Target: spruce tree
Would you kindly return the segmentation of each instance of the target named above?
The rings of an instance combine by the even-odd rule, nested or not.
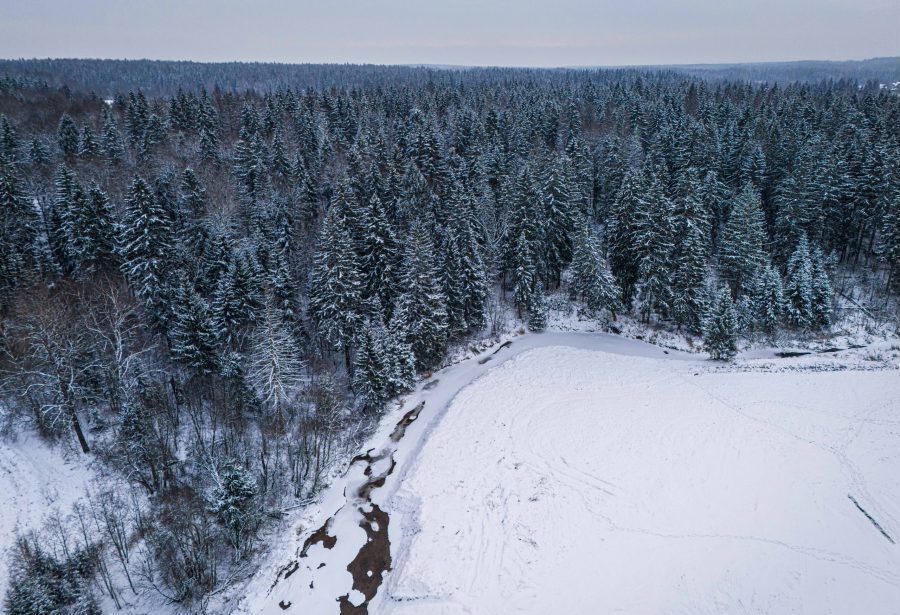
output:
[[[263,304],[263,297],[260,281],[255,267],[248,255],[236,252],[229,260],[228,267],[220,277],[212,299],[212,320],[216,331],[220,338],[231,344],[238,343],[248,327],[256,320],[257,315]]]
[[[344,353],[346,366],[350,369],[350,359],[353,339],[366,311],[363,300],[365,288],[365,279],[343,209],[334,202],[327,214],[319,234],[310,277],[309,296],[310,313],[322,338]]]
[[[774,335],[781,323],[785,310],[785,302],[782,281],[777,269],[768,263],[764,268],[760,270],[753,284],[752,295],[753,316],[755,324],[770,336]]]
[[[74,159],[78,153],[79,137],[78,129],[73,119],[67,114],[63,114],[60,120],[57,131],[57,143],[62,154],[66,159],[70,161]]]
[[[702,319],[708,310],[708,301],[706,289],[707,270],[705,245],[708,237],[701,225],[694,224],[689,218],[683,218],[677,223],[676,232],[679,242],[674,254],[674,269],[671,273],[672,315],[676,323],[680,326],[685,326],[692,331],[700,331]]]
[[[718,295],[705,324],[704,341],[705,348],[713,360],[728,360],[734,357],[737,350],[736,339],[737,321],[730,291],[726,286],[719,290]]]
[[[886,284],[887,288],[900,295],[900,188],[887,205],[887,209],[882,219],[878,248],[878,255],[880,260],[887,265],[888,269]]]
[[[641,199],[647,185],[640,170],[628,169],[613,203],[606,235],[609,249],[611,269],[622,292],[622,303],[626,309],[631,305],[640,275],[641,254],[636,250],[638,231],[638,213],[641,209]]]
[[[814,325],[815,321],[813,310],[813,270],[808,241],[805,233],[801,233],[794,250],[787,263],[787,276],[785,290],[788,316],[792,325],[801,329],[805,329]]]
[[[217,476],[217,483],[210,495],[210,510],[224,527],[231,546],[240,554],[244,552],[251,536],[255,532],[259,516],[256,508],[257,482],[251,472],[238,463],[231,462],[227,464]]]
[[[115,116],[109,106],[104,106],[100,142],[103,153],[107,160],[112,163],[118,163],[124,157],[125,151],[121,136]]]
[[[548,306],[544,291],[542,282],[538,280],[531,294],[527,308],[528,322],[529,330],[537,332],[542,331],[546,328],[548,316]]]
[[[126,200],[119,249],[122,261],[122,270],[137,295],[152,302],[160,297],[176,257],[173,232],[173,223],[170,212],[158,203],[149,184],[143,178],[136,178],[129,188]]]
[[[609,310],[614,321],[619,303],[620,291],[609,269],[603,254],[600,242],[583,215],[575,235],[572,265],[572,277],[570,293],[573,297],[581,297],[590,311]]]
[[[827,328],[831,324],[833,291],[824,256],[820,248],[816,247],[812,252],[811,257],[812,292],[812,322],[814,327],[821,329]]]
[[[765,225],[759,194],[752,185],[747,184],[732,202],[731,211],[722,233],[719,260],[719,268],[722,275],[729,283],[736,294],[744,293],[757,273],[767,263]]]
[[[381,324],[367,319],[362,325],[357,339],[352,382],[354,392],[366,408],[373,410],[379,409],[388,397],[391,384],[391,366],[385,343],[385,333]]]
[[[217,336],[207,304],[189,284],[183,281],[178,288],[173,309],[173,318],[169,337],[172,356],[187,366],[201,373],[209,373],[215,370],[217,363]]]
[[[430,232],[423,223],[415,223],[410,230],[411,234],[406,247],[402,288],[403,292],[399,301],[397,318],[406,340],[410,345],[415,355],[417,367],[422,370],[431,369],[439,363],[443,356],[446,346],[448,334],[448,323],[446,309],[446,301],[440,279],[433,242]]]
[[[97,185],[93,185],[86,194],[75,200],[76,209],[71,214],[73,218],[73,240],[77,253],[78,269],[83,272],[94,271],[113,271],[119,266],[116,251],[116,237],[118,226],[113,217],[111,205],[107,196]]]
[[[672,291],[670,283],[672,252],[674,248],[673,225],[673,205],[664,193],[663,188],[655,173],[641,199],[637,213],[635,238],[637,242],[634,248],[640,256],[639,273],[641,280],[642,311],[646,322],[649,322],[650,314],[655,312],[664,318],[668,317],[672,304]]]
[[[546,221],[544,243],[546,253],[543,258],[547,263],[547,274],[558,287],[561,271],[572,260],[572,237],[573,220],[581,204],[578,196],[573,196],[574,189],[571,175],[571,161],[564,156],[548,164],[542,189],[544,216]]]
[[[40,246],[40,222],[36,209],[29,201],[23,191],[19,179],[19,168],[0,152],[0,315],[5,311],[6,301],[13,289],[30,281],[36,280],[42,261]]]

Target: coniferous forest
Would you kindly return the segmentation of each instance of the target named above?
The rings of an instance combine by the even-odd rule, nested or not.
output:
[[[713,359],[728,359],[745,343],[770,343],[781,335],[826,337],[841,315],[838,304],[865,296],[891,321],[900,289],[900,96],[875,82],[835,79],[790,83],[711,80],[674,71],[465,69],[348,66],[266,67],[270,79],[247,84],[245,65],[178,65],[171,82],[142,63],[62,63],[5,62],[0,97],[0,414],[7,433],[29,429],[93,459],[110,476],[109,485],[52,530],[19,538],[4,606],[9,614],[100,612],[100,603],[119,604],[138,594],[155,594],[189,612],[253,570],[265,532],[288,510],[313,498],[332,469],[350,456],[387,404],[445,361],[449,352],[520,326],[536,332],[547,326],[551,305],[562,300],[614,327],[622,318],[699,339]],[[95,73],[120,88],[97,92]]]

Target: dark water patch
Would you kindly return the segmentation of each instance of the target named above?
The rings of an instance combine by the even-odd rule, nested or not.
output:
[[[492,354],[497,354],[499,351],[512,345],[512,340],[508,340],[499,346]]]

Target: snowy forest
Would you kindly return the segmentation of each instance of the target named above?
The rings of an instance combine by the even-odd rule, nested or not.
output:
[[[613,330],[624,320],[690,337],[713,359],[728,360],[742,344],[775,343],[784,335],[827,337],[847,300],[896,323],[900,275],[900,95],[873,82],[837,79],[792,84],[710,80],[673,71],[379,68],[366,66],[270,67],[271,81],[245,88],[242,65],[180,65],[177,84],[151,80],[142,63],[41,65],[41,76],[28,76],[29,63],[4,62],[0,90],[0,421],[8,437],[27,429],[92,459],[108,474],[107,490],[87,494],[72,516],[19,538],[10,556],[10,582],[3,604],[8,614],[99,613],[142,595],[153,595],[185,612],[201,611],[213,595],[251,573],[266,545],[259,539],[282,515],[312,499],[333,467],[350,456],[388,403],[446,361],[449,353],[514,328],[545,329],[552,306],[564,301]],[[91,71],[112,71],[134,88],[107,92],[76,84]]]

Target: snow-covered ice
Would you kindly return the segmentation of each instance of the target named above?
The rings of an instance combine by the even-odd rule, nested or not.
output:
[[[370,612],[395,614],[518,613],[896,613],[900,602],[900,552],[853,503],[851,496],[892,536],[900,534],[900,381],[896,372],[749,373],[712,371],[693,364],[557,347],[530,351],[497,368],[460,393],[418,457],[392,504],[392,530],[402,528],[403,538],[395,542],[395,567]]]
[[[784,359],[795,371],[762,372],[749,360],[728,371],[692,355],[606,334],[552,332],[514,337],[512,346],[490,350],[438,372],[388,413],[364,449],[370,458],[352,464],[304,515],[293,545],[278,551],[248,587],[240,613],[339,613],[339,597],[356,606],[362,597],[347,566],[381,528],[377,522],[359,525],[377,507],[389,516],[390,568],[374,597],[363,604],[369,613],[400,614],[624,612],[631,613],[895,612],[900,600],[900,550],[893,542],[900,534],[900,383],[896,370],[805,371],[817,358]],[[391,438],[405,414],[425,402],[398,441]],[[305,543],[309,545],[304,558],[295,557]],[[381,575],[364,569],[365,578]]]

